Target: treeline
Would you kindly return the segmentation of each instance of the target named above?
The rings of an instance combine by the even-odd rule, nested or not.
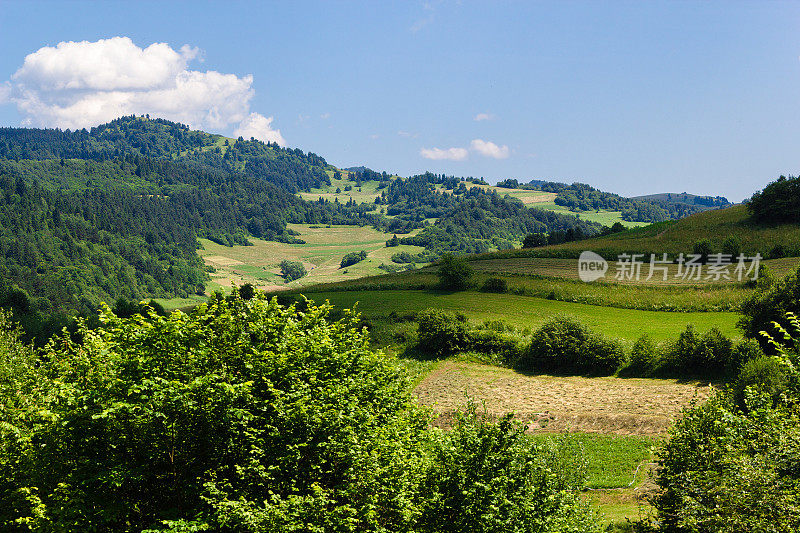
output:
[[[800,177],[781,176],[775,181],[770,183],[762,190],[755,193],[747,203],[748,210],[753,220],[759,223],[790,223],[800,221]]]
[[[304,190],[330,183],[326,170],[329,166],[323,157],[297,149],[282,148],[276,144],[240,138],[232,143],[220,136],[191,130],[185,125],[161,119],[126,116],[94,128],[71,131],[56,129],[0,128],[0,159],[22,160],[73,159],[103,161],[130,155],[155,159],[179,159],[219,170],[240,172],[269,181],[291,192]]]
[[[428,173],[403,180],[395,180],[383,191],[379,201],[387,205],[386,212],[396,217],[389,221],[384,229],[391,232],[402,233],[421,227],[422,231],[415,236],[399,239],[399,243],[426,247],[427,252],[438,254],[450,251],[465,253],[480,253],[495,249],[512,248],[528,234],[540,232],[579,231],[584,235],[593,235],[599,232],[601,226],[569,215],[558,214],[551,211],[527,208],[520,200],[499,195],[493,190],[488,190],[478,187],[466,188],[465,180]],[[436,218],[435,224],[426,224],[426,219]],[[437,190],[436,185],[441,185],[443,190]]]

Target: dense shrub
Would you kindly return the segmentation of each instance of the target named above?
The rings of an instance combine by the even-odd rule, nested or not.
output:
[[[797,502],[800,491],[800,413],[796,339],[800,324],[793,315],[786,315],[784,322],[790,326],[791,333],[782,327],[776,340],[765,333],[766,343],[774,348],[775,356],[759,355],[746,361],[731,390],[718,390],[710,400],[687,409],[672,430],[670,439],[657,454],[660,464],[655,479],[659,489],[651,501],[654,507],[657,531],[688,532],[708,531],[733,533],[744,531],[779,532],[800,530],[800,507]],[[743,359],[757,353],[750,345],[742,344],[734,349],[734,358]]]
[[[450,356],[467,348],[469,340],[468,326],[466,316],[460,313],[456,314],[438,309],[427,309],[417,314],[419,347],[423,351],[441,357]]]
[[[363,250],[359,252],[352,252],[345,255],[342,259],[340,263],[340,268],[345,268],[352,265],[356,264],[366,259],[367,255],[367,252]]]
[[[548,243],[548,238],[546,233],[534,233],[526,236],[523,241],[522,248],[533,248],[542,246],[546,246]]]
[[[0,314],[0,531],[38,531],[47,533],[81,531],[165,533],[212,531],[236,533],[301,532],[597,531],[597,522],[579,498],[583,467],[580,455],[556,445],[534,446],[524,435],[524,428],[507,416],[498,425],[476,415],[472,404],[449,433],[431,429],[426,415],[411,401],[409,383],[392,359],[369,350],[356,316],[346,313],[336,323],[325,319],[328,308],[309,307],[303,314],[257,293],[247,302],[235,291],[232,298],[216,295],[188,315],[179,312],[163,318],[154,314],[121,319],[105,308],[99,330],[81,329],[76,339],[65,334],[40,354],[21,344],[5,315]]]
[[[506,293],[508,290],[508,285],[506,280],[501,278],[492,277],[486,280],[481,287],[481,291],[485,292],[500,293]]]
[[[710,254],[712,253],[712,245],[710,239],[699,239],[693,246],[693,254],[699,255],[701,262],[706,263]]]
[[[738,406],[745,407],[745,391],[749,388],[753,388],[764,394],[776,402],[782,393],[786,392],[789,386],[789,376],[786,368],[777,357],[762,355],[746,362],[742,368],[733,388],[734,394],[734,399]]]
[[[716,327],[712,327],[709,331],[702,335],[696,332],[692,325],[688,325],[676,341],[668,347],[664,356],[664,363],[661,369],[666,374],[714,378],[723,376],[734,368],[733,347],[732,341],[721,333]]]
[[[741,339],[733,348],[730,361],[728,367],[728,375],[733,376],[738,375],[744,365],[749,361],[764,355],[762,350],[758,342],[752,339]]]
[[[462,290],[468,288],[470,285],[473,273],[473,269],[465,259],[461,257],[457,257],[451,254],[444,254],[440,259],[437,273],[440,283],[440,287],[446,290]]]
[[[625,354],[622,347],[617,341],[606,339],[600,335],[588,331],[584,326],[574,319],[566,317],[557,317],[548,321],[533,334],[530,344],[515,365],[522,370],[530,371],[611,374],[625,361]]]
[[[657,343],[649,335],[644,334],[633,345],[626,370],[626,374],[631,375],[646,376],[651,374],[661,365],[661,358]]]
[[[305,268],[301,262],[287,260],[283,260],[280,264],[281,273],[287,283],[302,278],[307,273]]]
[[[499,362],[507,364],[512,364],[521,356],[523,349],[523,339],[514,333],[498,331],[491,329],[475,329],[469,332],[469,338],[467,347],[470,351],[497,356]]]
[[[742,306],[741,312],[743,316],[738,323],[743,330],[746,337],[750,338],[759,339],[759,331],[772,331],[772,322],[781,320],[786,312],[800,312],[800,268],[798,271],[780,280],[771,283],[760,279],[755,292]]]
[[[465,412],[457,414],[455,426],[449,432],[440,432],[433,442],[431,461],[423,486],[423,504],[419,528],[419,533],[472,533],[602,531],[600,523],[580,501],[576,493],[584,481],[586,469],[582,455],[553,443],[537,445],[525,435],[525,427],[508,415],[496,424],[489,423],[484,417],[476,413],[476,406],[471,403]]]
[[[752,392],[747,397],[748,411],[738,409],[731,397],[723,392],[718,392],[710,400],[685,411],[672,430],[670,438],[657,453],[660,465],[655,480],[659,488],[651,502],[654,507],[659,531],[683,533],[705,531],[727,533],[756,531],[777,533],[800,530],[800,508],[797,497],[800,486],[800,420],[796,406],[780,405],[773,407],[773,398]]]
[[[371,352],[352,315],[332,324],[325,320],[326,308],[311,308],[303,315],[256,295],[251,301],[216,297],[187,314],[120,319],[107,310],[102,313],[103,327],[94,331],[82,329],[80,344],[66,336],[51,344],[37,361],[14,355],[0,347],[0,527],[4,531],[135,531],[166,528],[161,521],[178,521],[184,529],[249,532],[298,530],[304,523],[326,531],[362,530],[366,531],[409,530],[415,507],[411,497],[420,449],[415,443],[427,424],[412,404],[404,378],[387,358]]]

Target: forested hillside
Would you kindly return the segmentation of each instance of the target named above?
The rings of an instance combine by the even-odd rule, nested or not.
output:
[[[248,236],[287,242],[301,242],[286,229],[286,222],[330,224],[379,224],[372,206],[347,206],[333,202],[305,202],[292,193],[298,182],[315,174],[316,157],[300,156],[255,141],[235,143],[223,154],[196,152],[196,157],[171,158],[169,150],[201,145],[205,137],[161,122],[132,119],[118,122],[121,132],[124,125],[147,125],[141,130],[132,127],[130,136],[114,137],[106,126],[90,133],[15,129],[0,129],[0,149],[7,158],[0,159],[0,275],[4,287],[0,294],[0,306],[11,307],[30,335],[39,336],[66,322],[66,317],[93,313],[100,301],[114,302],[121,297],[134,300],[156,297],[171,298],[204,293],[207,274],[196,250],[199,236],[227,245],[248,244]],[[260,153],[264,157],[275,149],[272,171],[236,171],[234,161],[250,165],[250,159],[237,153]],[[256,157],[257,165],[270,166]],[[270,176],[290,178],[289,183]]]
[[[0,128],[0,280],[0,307],[11,307],[30,335],[42,337],[74,315],[92,315],[101,301],[184,297],[205,292],[208,276],[197,252],[198,236],[226,246],[247,245],[252,237],[301,245],[302,239],[285,224],[366,225],[400,236],[399,243],[424,246],[426,261],[446,252],[474,253],[516,247],[527,234],[559,231],[577,238],[599,234],[603,226],[572,216],[527,207],[520,200],[499,193],[482,181],[428,173],[401,180],[360,166],[340,171],[315,154],[254,140],[234,139],[192,130],[182,124],[146,117],[127,116],[88,130]],[[368,201],[304,200],[297,194],[330,185],[332,179],[347,180],[360,190],[362,182],[377,181],[379,194]],[[577,185],[559,189],[559,199],[573,194],[588,195],[591,207],[609,208],[612,195]]]
[[[732,205],[725,197],[698,196],[683,194],[661,194],[629,198],[599,190],[586,184],[577,182],[569,184],[539,180],[533,180],[526,184],[521,184],[515,179],[500,181],[498,187],[517,188],[529,188],[533,190],[556,193],[555,204],[577,212],[600,210],[620,211],[623,220],[631,222],[659,222],[678,219],[703,211]]]

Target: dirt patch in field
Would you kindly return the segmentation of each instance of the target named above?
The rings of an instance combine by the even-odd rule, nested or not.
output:
[[[227,266],[234,265],[243,264],[243,262],[238,260],[219,255],[209,255],[204,257],[206,261],[215,265]]]
[[[706,399],[710,391],[707,383],[633,378],[589,378],[570,376],[525,375],[503,368],[464,362],[444,361],[414,389],[419,402],[431,407],[439,415],[436,424],[445,427],[452,424],[456,410],[464,406],[467,394],[479,402],[484,402],[488,413],[496,417],[511,412],[529,425],[530,431],[560,432],[567,431],[584,431],[631,435],[662,435],[667,431],[682,408],[693,401]]]
[[[540,195],[536,195],[526,196],[520,195],[519,198],[523,204],[528,204],[543,203],[553,201],[557,194],[553,193],[544,193]]]

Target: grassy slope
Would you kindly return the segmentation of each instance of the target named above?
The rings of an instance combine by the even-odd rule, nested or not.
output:
[[[370,227],[348,226],[320,226],[289,224],[289,228],[299,232],[306,244],[287,244],[251,238],[252,246],[240,246],[226,247],[205,239],[200,240],[203,247],[199,252],[207,264],[215,269],[208,287],[210,291],[220,289],[229,290],[232,284],[240,285],[248,282],[264,289],[279,290],[303,287],[311,284],[373,276],[384,272],[378,268],[381,263],[391,264],[391,255],[403,251],[415,254],[424,250],[420,247],[406,245],[390,248],[385,248],[385,241],[391,238],[392,234],[385,234]],[[309,272],[307,276],[286,285],[281,277],[279,265],[282,260],[301,261]],[[342,257],[349,252],[368,251],[368,259],[344,269],[339,268]]]
[[[787,224],[767,226],[749,224],[746,206],[738,205],[726,209],[703,212],[685,218],[679,221],[659,223],[613,235],[532,250],[518,250],[497,253],[496,257],[509,257],[542,254],[573,256],[577,257],[582,250],[593,250],[601,254],[605,252],[612,256],[621,253],[668,253],[674,255],[681,253],[690,253],[694,244],[701,239],[710,238],[714,250],[719,251],[725,239],[733,235],[740,239],[742,252],[750,256],[758,251],[765,252],[779,244],[785,246],[800,242],[800,224]]]
[[[590,328],[612,337],[632,342],[646,332],[658,340],[674,339],[689,322],[701,331],[705,331],[716,325],[725,335],[736,337],[740,335],[735,327],[737,315],[731,312],[708,312],[678,313],[622,309],[514,295],[469,292],[447,293],[428,291],[409,290],[403,291],[387,290],[308,293],[309,298],[320,304],[326,300],[340,308],[352,308],[358,301],[358,309],[366,320],[385,317],[393,312],[401,316],[411,314],[430,307],[462,312],[469,318],[476,321],[501,320],[522,328],[535,328],[552,316],[561,315],[574,316]]]

